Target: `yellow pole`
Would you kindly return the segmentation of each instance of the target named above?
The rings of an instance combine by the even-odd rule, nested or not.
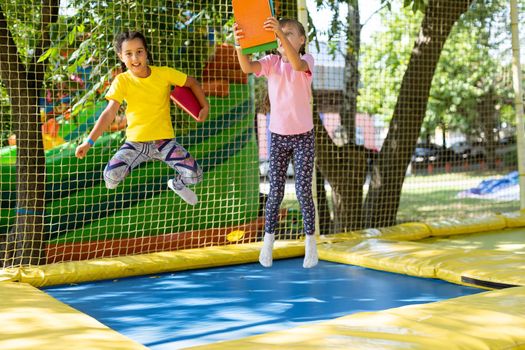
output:
[[[307,33],[308,31],[308,14],[307,10],[306,1],[304,0],[299,0],[297,1],[298,11],[298,19],[303,25],[306,31]]]
[[[525,209],[525,155],[523,151],[525,146],[524,135],[525,137],[525,129],[523,103],[522,76],[520,57],[520,47],[518,21],[518,8],[516,0],[510,0],[511,27],[512,39],[512,46],[513,58],[512,62],[513,80],[513,85],[515,96],[516,119],[517,131],[517,142],[518,162],[520,197],[520,209]]]

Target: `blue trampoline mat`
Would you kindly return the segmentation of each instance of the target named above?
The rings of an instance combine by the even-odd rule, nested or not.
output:
[[[257,264],[250,264],[171,273],[155,276],[147,276],[75,285],[43,288],[48,294],[93,317],[111,328],[152,349],[159,350],[176,349],[225,340],[236,339],[252,335],[295,327],[301,324],[318,322],[358,312],[382,310],[406,305],[427,303],[477,293],[483,290],[451,284],[440,280],[418,278],[347,265],[322,261],[314,269],[302,269],[302,259],[276,260],[272,268],[266,269]]]

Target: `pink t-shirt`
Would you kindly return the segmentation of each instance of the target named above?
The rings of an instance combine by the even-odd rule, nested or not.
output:
[[[282,135],[293,135],[305,133],[313,129],[312,105],[311,107],[312,93],[311,86],[313,77],[311,76],[314,69],[314,58],[309,54],[302,55],[301,59],[308,63],[309,71],[295,71],[292,67],[290,63],[285,63],[279,55],[273,55],[266,56],[259,60],[262,67],[260,72],[255,76],[266,76],[268,81],[268,90],[271,109],[270,114],[270,119],[269,130],[274,133]]]

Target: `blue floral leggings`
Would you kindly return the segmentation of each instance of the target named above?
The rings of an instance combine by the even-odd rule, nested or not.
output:
[[[301,208],[303,219],[305,234],[310,235],[314,234],[315,230],[315,211],[314,202],[312,196],[312,179],[315,148],[314,135],[313,130],[306,133],[294,135],[282,135],[271,133],[270,159],[269,170],[270,189],[266,205],[265,222],[265,233],[270,234],[274,234],[277,224],[279,208],[284,196],[286,177],[286,172],[292,156],[294,161],[295,183],[296,194]]]

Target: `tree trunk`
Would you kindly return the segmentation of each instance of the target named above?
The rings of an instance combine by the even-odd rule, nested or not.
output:
[[[346,45],[347,50],[344,56],[345,60],[344,71],[344,80],[343,101],[340,112],[341,118],[341,123],[347,132],[349,143],[355,143],[355,120],[357,112],[357,103],[359,76],[358,57],[360,50],[360,37],[361,29],[358,0],[350,0],[348,4],[348,10],[347,19],[348,25],[346,33]]]
[[[366,225],[379,227],[395,225],[396,221],[396,216],[399,205],[402,187],[407,169],[425,116],[432,79],[444,44],[449,35],[452,28],[462,14],[466,12],[473,0],[430,0],[428,4],[418,37],[415,42],[407,69],[404,75],[388,133],[378,158],[378,177],[369,191],[364,206]]]
[[[4,267],[45,263],[44,215],[45,205],[45,157],[40,126],[38,106],[39,93],[43,87],[45,64],[36,61],[49,46],[49,25],[58,19],[59,0],[43,0],[41,7],[41,29],[42,37],[35,50],[32,62],[26,68],[22,62],[7,23],[4,10],[0,6],[0,37],[4,38],[3,44],[0,48],[0,76],[7,89],[11,101],[13,120],[13,130],[17,137],[17,155],[16,170],[17,174],[16,199],[16,217],[15,222],[7,237],[1,237],[0,244],[0,259]]]
[[[30,264],[45,264],[44,225],[45,195],[45,158],[42,140],[42,135],[39,129],[37,107],[38,100],[37,95],[37,89],[24,88],[19,90],[20,94],[26,93],[30,96],[20,96],[12,97],[13,105],[12,109],[13,115],[17,117],[13,123],[14,131],[17,136],[17,193],[16,220],[10,231],[5,249],[4,266],[16,266]]]
[[[333,231],[338,232],[361,228],[361,210],[363,195],[362,189],[365,181],[366,171],[366,160],[365,153],[362,148],[349,143],[342,147],[338,147],[334,144],[320,120],[320,118],[314,118],[317,155],[317,166],[323,176],[330,184],[332,188],[334,209],[334,222],[332,228]],[[314,115],[319,115],[317,106],[314,100]]]
[[[481,161],[485,161],[489,168],[490,169],[496,169],[496,149],[497,141],[494,136],[494,130],[496,130],[498,126],[496,118],[496,109],[497,99],[493,88],[491,87],[488,92],[487,92],[479,98],[477,109],[481,121],[481,125],[485,138],[485,155],[486,159],[480,159]]]
[[[366,174],[366,159],[364,149],[355,145],[355,120],[357,105],[357,96],[359,76],[358,71],[358,59],[360,44],[360,33],[361,29],[358,4],[357,0],[350,0],[348,4],[347,50],[345,54],[344,81],[343,101],[340,111],[342,125],[346,131],[350,142],[341,147],[337,147],[332,141],[317,117],[316,145],[318,152],[318,167],[323,175],[331,185],[333,196],[332,200],[334,209],[334,216],[333,231],[339,232],[362,228],[362,214],[363,186]],[[314,107],[317,116],[319,111]]]
[[[316,172],[316,179],[317,201],[317,213],[319,217],[319,234],[323,235],[327,234],[331,232],[331,222],[330,209],[328,203],[326,192],[324,184],[325,181],[323,176],[317,166],[314,171]]]

